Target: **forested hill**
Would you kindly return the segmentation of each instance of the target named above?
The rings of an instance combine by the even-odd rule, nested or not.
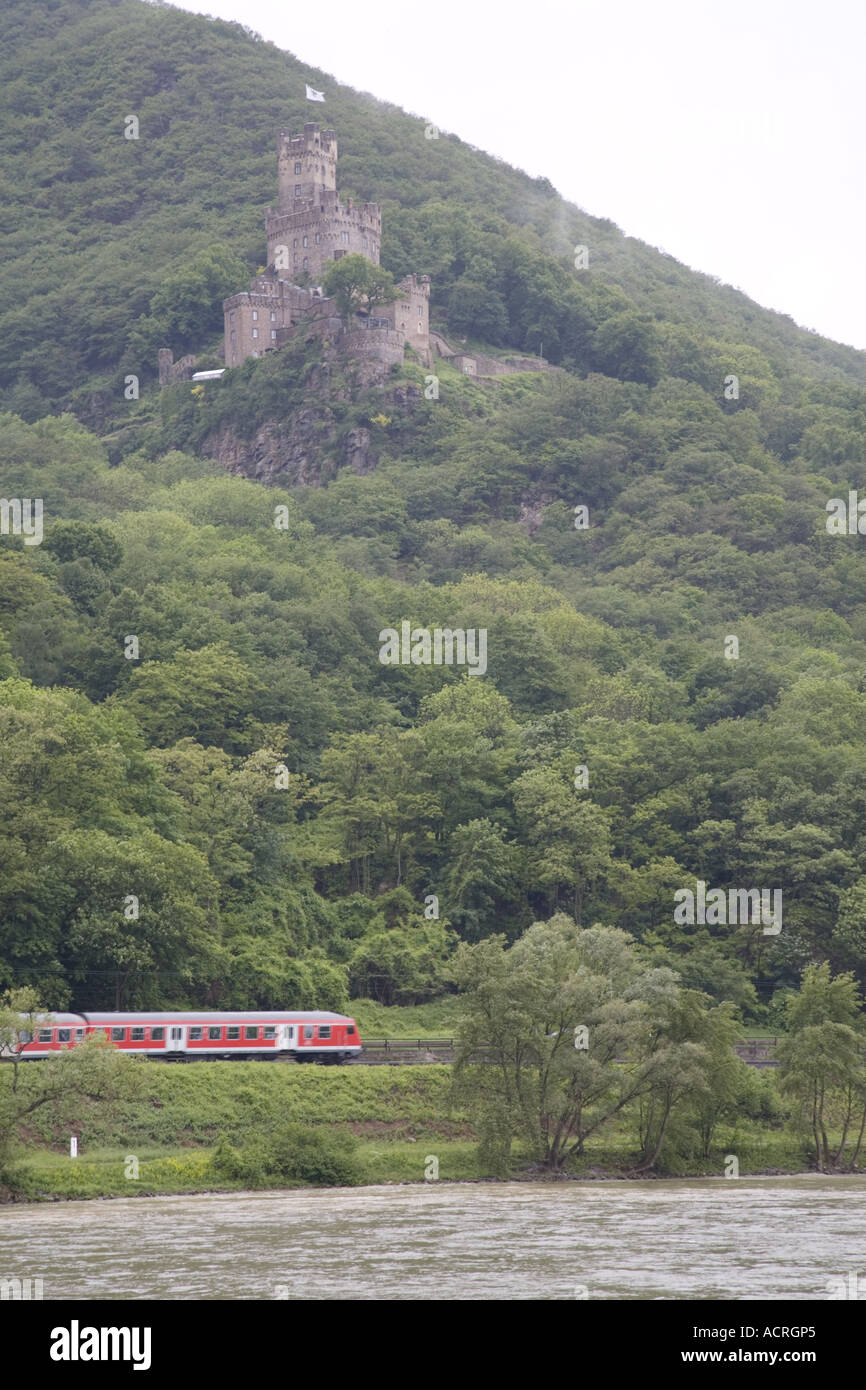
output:
[[[552,190],[445,135],[425,140],[424,121],[356,94],[234,26],[150,4],[7,3],[0,19],[3,127],[0,497],[44,501],[44,536],[0,533],[0,986],[34,984],[47,1005],[345,1006],[352,995],[412,1004],[448,991],[454,944],[522,929],[558,911],[626,929],[650,962],[674,964],[688,982],[776,1027],[782,996],[812,959],[866,976],[866,563],[861,535],[827,531],[827,501],[866,486],[865,355],[824,341],[561,202]],[[426,398],[423,371],[408,358],[382,389],[355,389],[335,371],[326,391],[316,345],[299,342],[199,387],[152,388],[157,347],[211,354],[219,343],[221,296],[241,286],[264,255],[262,209],[275,195],[274,129],[310,119],[303,82],[327,90],[326,120],[339,132],[341,189],[384,202],[384,264],[433,276],[433,324],[488,351],[543,349],[563,370],[471,381],[438,361],[439,398]],[[247,441],[302,416],[322,455],[314,486],[266,487],[225,473],[209,454],[221,430]],[[380,662],[381,631],[405,623],[486,633],[486,668]],[[715,888],[782,891],[783,929],[674,920],[675,894],[700,880]],[[364,430],[374,469],[356,474],[330,445]],[[143,399],[124,401],[125,373],[141,376]],[[139,116],[140,140],[123,139],[127,115]],[[576,244],[589,246],[589,269],[574,267]]]
[[[189,348],[220,327],[221,296],[243,285],[263,256],[262,210],[274,197],[274,130],[322,116],[339,132],[341,189],[384,204],[383,264],[399,276],[413,269],[433,276],[434,316],[452,307],[450,327],[488,341],[536,350],[541,342],[550,358],[649,378],[661,368],[708,386],[717,369],[712,340],[761,350],[771,375],[793,369],[811,376],[866,381],[864,355],[828,342],[618,231],[561,200],[545,180],[533,180],[446,134],[425,140],[425,121],[345,87],[236,25],[134,0],[6,0],[0,14],[0,404],[33,418],[50,405],[71,406],[86,420],[95,388],[121,393],[124,373],[153,374],[156,347]],[[576,244],[589,247],[590,268],[578,281],[571,270]],[[305,81],[327,91],[327,105],[311,107],[304,98]],[[645,313],[659,331],[639,333],[628,316]],[[128,114],[139,117],[141,139],[123,138]],[[613,319],[596,343],[598,324]]]

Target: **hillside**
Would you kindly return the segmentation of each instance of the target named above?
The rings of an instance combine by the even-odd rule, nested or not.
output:
[[[0,494],[45,499],[44,543],[0,535],[0,797],[0,985],[35,983],[50,1006],[194,1004],[345,1007],[351,996],[409,1005],[443,995],[455,942],[520,931],[557,910],[624,928],[690,983],[775,1027],[782,994],[812,959],[866,976],[866,630],[861,536],[827,533],[827,500],[866,486],[865,354],[825,341],[564,203],[551,189],[446,135],[425,141],[423,121],[349,90],[235,26],[146,3],[10,3],[1,17],[3,182],[0,371]],[[263,257],[262,207],[274,197],[273,129],[309,120],[303,81],[328,90],[327,116],[340,135],[340,188],[383,203],[383,265],[432,276],[434,325],[494,352],[543,350],[563,371],[472,381],[441,363],[439,399],[425,399],[423,372],[408,360],[380,390],[323,374],[309,343],[249,361],[203,391],[154,388],[157,347],[212,355],[219,344],[222,296],[243,285]],[[784,929],[674,922],[674,893],[699,879],[713,886],[782,890]],[[227,474],[214,458],[217,439],[295,428],[301,412],[307,423],[309,468],[260,482]],[[381,662],[382,631],[403,624],[486,632],[486,669]],[[346,443],[366,435],[364,471],[353,469]],[[123,401],[125,373],[141,375],[143,399]],[[123,140],[126,114],[139,114],[141,139]],[[574,245],[590,246],[589,270],[574,269]]]
[[[865,355],[796,329],[791,320],[769,311],[562,201],[544,180],[533,180],[443,132],[437,140],[424,139],[425,122],[349,89],[237,26],[134,0],[11,0],[0,17],[0,402],[32,419],[47,407],[70,406],[91,425],[122,398],[125,372],[153,379],[156,349],[166,339],[176,351],[220,329],[219,302],[262,262],[261,208],[274,199],[274,130],[311,119],[303,82],[328,90],[327,119],[339,132],[343,190],[384,205],[383,264],[399,277],[413,269],[433,276],[434,314],[461,305],[450,325],[460,331],[548,355],[606,369],[625,364],[622,324],[593,350],[593,330],[602,319],[637,311],[665,329],[657,345],[665,368],[706,385],[716,372],[715,338],[725,359],[736,345],[748,344],[766,356],[772,375],[791,372],[864,382]],[[575,245],[588,245],[591,265],[578,281],[572,270]],[[634,354],[637,375],[658,370],[641,349]],[[124,139],[126,115],[138,115],[140,139]]]

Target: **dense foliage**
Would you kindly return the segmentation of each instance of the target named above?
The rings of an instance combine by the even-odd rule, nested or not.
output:
[[[565,909],[586,927],[601,920],[640,940],[651,968],[675,967],[686,986],[779,1026],[785,993],[814,961],[866,978],[866,714],[863,538],[826,532],[826,502],[866,483],[863,355],[825,342],[559,201],[552,190],[445,136],[425,141],[422,122],[337,86],[238,27],[135,1],[10,3],[2,15],[4,194],[0,353],[0,497],[45,499],[45,542],[0,535],[0,986],[35,986],[46,1005],[346,1006],[352,994],[398,1004],[432,999],[449,988],[456,944],[517,937],[536,919]],[[304,120],[303,79],[329,90],[328,116],[340,135],[341,187],[384,203],[384,267],[432,274],[436,323],[491,348],[543,349],[564,371],[471,382],[439,364],[439,398],[426,398],[419,368],[408,363],[384,392],[324,391],[308,343],[247,363],[217,383],[147,395],[157,347],[212,348],[223,294],[241,284],[262,255],[260,208],[273,194],[272,127]],[[224,473],[207,455],[221,427],[245,437],[304,406],[340,434],[364,424],[379,458],[372,474],[323,467],[320,486],[269,489]],[[402,624],[487,630],[488,672],[379,662],[380,631]],[[674,922],[674,892],[700,879],[713,886],[783,890],[784,928]],[[126,372],[140,374],[145,398],[123,402]],[[124,118],[138,112],[141,138],[124,140]],[[576,243],[590,246],[589,270],[574,269]]]

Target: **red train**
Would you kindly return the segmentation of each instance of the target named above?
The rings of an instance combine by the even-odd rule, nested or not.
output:
[[[331,1012],[271,1011],[250,1010],[227,1012],[99,1012],[51,1014],[51,1022],[23,1035],[29,1039],[20,1054],[23,1059],[41,1059],[83,1040],[86,1035],[102,1030],[117,1049],[162,1061],[294,1059],[299,1062],[341,1063],[363,1050],[356,1020]]]

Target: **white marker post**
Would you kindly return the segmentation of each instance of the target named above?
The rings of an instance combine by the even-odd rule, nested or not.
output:
[[[78,1155],[78,1139],[74,1136],[70,1138],[70,1157],[75,1159]]]

